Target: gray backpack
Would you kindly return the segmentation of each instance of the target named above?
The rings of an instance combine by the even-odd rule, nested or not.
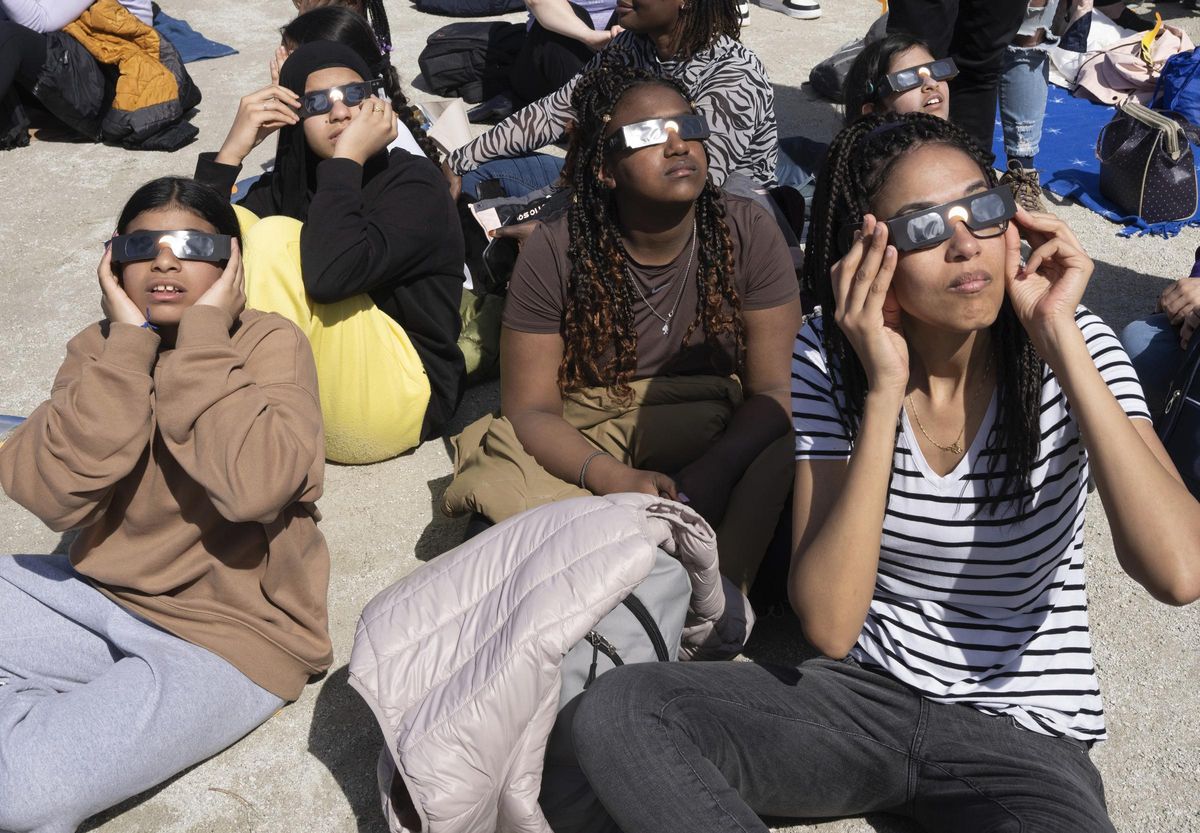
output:
[[[577,762],[571,730],[574,713],[587,689],[598,676],[615,667],[634,663],[676,660],[691,596],[691,584],[687,571],[676,558],[659,549],[651,572],[616,608],[603,618],[566,654],[562,667],[562,684],[559,715],[548,739],[543,770],[541,807],[552,829],[572,830],[578,833],[616,833],[616,827],[591,790]]]
[[[562,686],[560,694],[560,710],[589,687],[596,677],[617,666],[633,663],[676,660],[691,596],[691,585],[687,571],[675,557],[659,549],[650,573],[616,608],[603,618],[566,654],[562,666]]]

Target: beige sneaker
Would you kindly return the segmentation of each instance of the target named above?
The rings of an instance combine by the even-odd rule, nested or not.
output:
[[[1000,179],[1000,184],[1007,184],[1011,186],[1017,203],[1028,211],[1033,212],[1046,212],[1047,209],[1042,199],[1042,193],[1038,171],[1024,168],[1019,162],[1010,161],[1007,171],[1003,173]]]

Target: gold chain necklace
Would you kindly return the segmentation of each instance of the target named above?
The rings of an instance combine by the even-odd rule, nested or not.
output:
[[[911,411],[918,428],[927,440],[941,450],[958,456],[965,452],[960,441],[964,438],[967,415],[964,416],[964,423],[954,441],[949,445],[943,445],[930,436],[922,424],[917,410],[910,393],[906,398]],[[986,382],[990,369],[991,355],[989,352],[983,373],[984,385],[977,390],[974,398],[978,398],[982,390],[986,388]]]

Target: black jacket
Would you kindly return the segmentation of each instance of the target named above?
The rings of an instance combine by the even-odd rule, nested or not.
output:
[[[47,57],[32,92],[40,104],[60,121],[92,141],[107,141],[138,149],[172,151],[191,143],[199,129],[182,118],[200,103],[201,93],[187,73],[176,47],[160,35],[160,60],[176,79],[179,91],[178,100],[157,106],[153,112],[122,113],[113,109],[116,78],[116,68],[102,65],[71,35],[61,31],[46,34]],[[16,90],[10,90],[0,103],[0,148],[27,144],[28,118],[18,100]]]

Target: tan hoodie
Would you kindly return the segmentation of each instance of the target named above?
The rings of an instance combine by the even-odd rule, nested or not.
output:
[[[322,492],[324,443],[314,361],[306,338],[292,323],[277,315],[247,310],[236,323],[216,307],[200,306],[185,310],[174,349],[160,349],[160,338],[151,330],[120,323],[93,324],[71,340],[49,397],[0,447],[0,483],[7,494],[55,530],[82,529],[69,553],[76,570],[116,603],[186,640],[222,656],[260,686],[282,698],[295,700],[310,676],[328,668],[332,659],[326,610],[329,558],[314,503]]]

